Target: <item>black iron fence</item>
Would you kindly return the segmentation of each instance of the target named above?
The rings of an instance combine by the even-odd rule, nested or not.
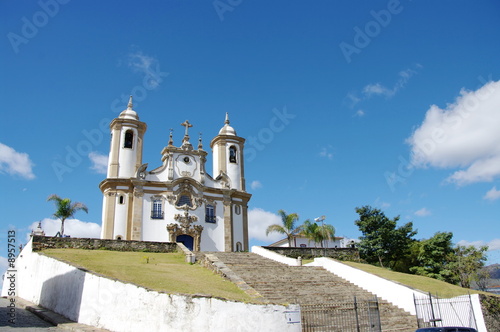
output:
[[[414,296],[415,305],[418,323],[418,328],[425,327],[458,326],[477,328],[476,321],[473,309],[472,302],[470,295],[466,295],[448,299],[433,297],[429,292],[429,295],[420,297]]]
[[[381,328],[378,298],[358,300],[355,296],[352,302],[329,303],[315,304],[300,304],[301,312],[302,330],[305,332],[361,332],[380,332]]]

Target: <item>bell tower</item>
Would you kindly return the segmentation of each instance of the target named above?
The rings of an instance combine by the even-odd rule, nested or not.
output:
[[[133,109],[132,96],[131,96],[126,109],[110,123],[111,137],[111,143],[108,163],[107,178],[99,185],[103,195],[103,206],[101,239],[140,240],[140,215],[142,211],[142,188],[133,187],[132,181],[136,176],[137,171],[142,164],[143,138],[147,127],[145,123],[140,121],[138,115]]]
[[[137,114],[133,109],[132,97],[131,95],[126,110],[121,112],[119,116],[112,121],[110,125],[111,133],[111,142],[108,166],[107,178],[129,178],[134,177],[137,170],[142,164],[143,142],[143,138],[147,127],[145,123],[141,122]]]
[[[232,126],[231,128],[228,114],[226,114],[224,125],[220,130],[218,135],[212,140],[210,145],[213,152],[213,174],[215,178],[222,172],[228,176],[230,180],[230,189],[235,189],[241,191],[245,191],[244,164],[243,156],[245,139],[237,136],[236,132]]]

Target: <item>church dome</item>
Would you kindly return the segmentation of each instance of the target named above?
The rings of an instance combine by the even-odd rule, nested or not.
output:
[[[235,129],[231,126],[229,125],[230,121],[229,120],[228,113],[226,113],[225,125],[220,129],[219,134],[220,135],[224,135],[237,136]]]
[[[128,103],[127,108],[127,109],[121,112],[119,116],[119,118],[130,119],[135,120],[139,120],[139,118],[137,114],[133,109],[132,97],[131,95]]]

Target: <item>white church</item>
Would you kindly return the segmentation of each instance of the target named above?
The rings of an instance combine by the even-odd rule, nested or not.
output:
[[[212,151],[214,178],[207,173],[205,165],[208,152],[204,150],[200,137],[196,150],[190,142],[189,129],[192,125],[187,120],[180,125],[185,126],[183,139],[180,147],[174,146],[172,131],[168,143],[161,152],[161,166],[148,171],[148,164],[142,161],[144,137],[147,125],[139,120],[138,114],[134,111],[131,97],[126,109],[110,123],[111,139],[107,176],[99,185],[103,195],[102,228],[101,239],[108,239],[171,242],[182,242],[190,249],[196,251],[239,251],[248,250],[248,205],[251,195],[245,191],[244,163],[243,156],[245,139],[237,136],[235,129],[231,127],[227,113],[223,127],[210,143]]]

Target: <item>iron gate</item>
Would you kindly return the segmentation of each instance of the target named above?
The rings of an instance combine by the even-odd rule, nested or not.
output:
[[[381,332],[381,326],[378,299],[376,298],[369,300],[364,299],[359,301],[355,296],[352,302],[346,302],[314,304],[300,304],[301,311],[302,331],[307,332],[324,332],[328,331],[349,332]]]
[[[425,327],[458,326],[471,327],[477,329],[476,322],[471,299],[470,294],[449,299],[434,297],[429,292],[428,296],[422,297],[418,297],[414,295],[414,299],[418,323],[418,327]]]

